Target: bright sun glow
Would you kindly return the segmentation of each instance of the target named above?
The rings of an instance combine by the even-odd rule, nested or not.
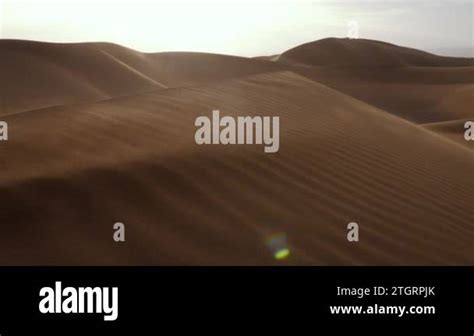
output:
[[[326,37],[347,37],[347,23],[352,20],[358,20],[360,28],[360,37],[378,39],[406,45],[422,46],[427,41],[433,41],[442,46],[472,46],[472,13],[466,6],[450,7],[450,11],[431,10],[430,4],[417,5],[400,2],[396,5],[382,1],[348,2],[337,2],[310,0],[96,0],[0,0],[0,37],[57,42],[109,41],[147,52],[170,51],[199,51],[251,56],[276,54],[303,43]],[[447,22],[456,22],[452,29]],[[439,22],[444,22],[444,26],[440,27]]]
[[[315,29],[311,29],[307,26],[330,18],[330,11],[323,6],[314,6],[307,1],[289,3],[274,1],[198,1],[111,1],[107,0],[91,1],[34,1],[4,0],[3,38],[18,38],[56,42],[85,41],[107,41],[114,42],[145,51],[155,51],[188,50],[250,55],[272,49],[278,52],[285,49],[290,45],[323,36]],[[294,42],[288,41],[299,30],[301,37]],[[307,35],[300,32],[307,30]]]

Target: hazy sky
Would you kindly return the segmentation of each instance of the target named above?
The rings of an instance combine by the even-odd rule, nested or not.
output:
[[[276,54],[302,43],[326,37],[346,37],[348,32],[348,21],[357,20],[359,28],[359,37],[381,40],[426,50],[470,48],[474,47],[473,34],[473,1],[425,1],[417,0],[395,1],[388,0],[376,1],[259,0],[49,0],[0,0],[0,38],[6,38],[61,42],[105,41],[118,43],[141,51],[202,51],[249,56]]]

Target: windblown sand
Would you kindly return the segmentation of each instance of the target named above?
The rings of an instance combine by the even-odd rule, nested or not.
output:
[[[263,265],[282,264],[317,265],[474,265],[474,151],[462,141],[463,121],[474,119],[472,108],[474,64],[472,59],[445,58],[376,41],[328,39],[305,45],[268,59],[193,53],[144,54],[112,44],[54,44],[20,41],[0,41],[2,84],[0,119],[9,122],[9,141],[0,144],[0,265]],[[198,146],[194,141],[196,116],[209,115],[216,108],[225,116],[280,116],[280,152],[266,155],[261,146]],[[265,243],[275,233],[286,234],[291,256],[277,262]],[[359,223],[361,240],[354,244],[347,241],[347,223]],[[112,241],[113,223],[126,224],[126,243]]]

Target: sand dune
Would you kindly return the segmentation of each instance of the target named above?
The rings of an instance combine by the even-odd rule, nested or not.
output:
[[[51,106],[106,99],[114,96],[134,93],[153,88],[157,85],[153,81],[125,66],[106,53],[102,53],[98,45],[90,44],[55,44],[10,40],[1,40],[0,47],[3,62],[0,62],[2,94],[0,110],[1,115]]]
[[[467,102],[472,100],[472,93],[467,88],[474,82],[474,66],[461,70],[457,68],[444,69],[446,74],[433,75],[432,69],[422,68],[397,68],[381,71],[372,69],[356,71],[341,69],[312,68],[297,69],[294,71],[367,103],[410,121],[417,123],[426,123],[447,121],[474,117],[474,113]],[[438,78],[431,84],[427,83],[426,76]],[[398,81],[396,77],[404,77]]]
[[[248,58],[213,54],[180,52],[145,54],[120,46],[108,43],[59,44],[9,40],[0,40],[0,50],[3,56],[0,65],[2,90],[0,102],[0,115],[60,105],[98,101],[116,97],[133,95],[159,89],[199,85],[256,74],[278,71],[292,71],[415,123],[427,123],[447,121],[474,117],[471,107],[474,76],[473,59],[443,57],[378,41],[339,39],[324,39],[289,50],[278,57]]]
[[[360,39],[338,39],[330,38],[306,44],[290,50],[280,55],[277,61],[291,67],[295,72],[403,118],[418,123],[426,123],[447,121],[474,117],[472,109],[472,86],[474,82],[474,59],[436,56],[425,52],[393,45],[383,42]]]
[[[0,146],[4,160],[0,182],[0,215],[2,226],[0,237],[0,264],[277,264],[265,242],[274,233],[285,233],[292,254],[280,264],[474,264],[474,214],[472,210],[474,157],[471,151],[431,132],[290,71],[259,74],[189,87],[168,89],[157,87],[151,92],[99,102],[29,111],[4,117],[10,125],[12,135],[7,146]],[[223,115],[281,116],[281,152],[272,155],[264,154],[261,146],[197,146],[194,142],[194,121],[197,116],[210,115],[212,109],[220,109]],[[112,242],[112,224],[119,221],[127,225],[127,242],[122,244]],[[361,242],[354,244],[346,241],[348,222],[357,222],[361,227]],[[197,59],[205,78],[207,66]],[[142,73],[136,64],[130,66]],[[145,74],[156,81],[157,77]]]
[[[67,44],[12,40],[0,40],[0,51],[2,58],[0,65],[0,84],[2,88],[0,103],[0,115],[60,105],[98,101],[115,97],[131,95],[163,88],[201,84],[206,82],[226,79],[282,69],[280,65],[262,61],[232,56],[192,53],[169,53],[145,54],[120,46],[108,43],[87,43]]]
[[[472,149],[474,149],[474,141],[466,141],[464,137],[465,130],[465,122],[469,120],[455,120],[446,122],[432,123],[420,125],[423,127],[440,135],[447,137],[453,141]]]
[[[324,66],[373,67],[395,67],[411,65],[412,66],[450,67],[463,66],[474,66],[474,60],[469,58],[460,58],[439,56],[418,50],[399,46],[379,41],[360,39],[346,39],[328,38],[298,46],[281,54],[278,60],[282,62],[296,63],[314,66],[320,65]]]

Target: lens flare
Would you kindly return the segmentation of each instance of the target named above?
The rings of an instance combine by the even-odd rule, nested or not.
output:
[[[280,260],[282,260],[286,258],[290,255],[290,252],[288,248],[283,249],[279,250],[274,254],[275,259]]]
[[[282,260],[287,258],[290,254],[290,250],[288,246],[287,239],[287,237],[285,233],[277,233],[270,235],[266,240],[266,244],[268,248],[269,248],[273,255],[276,260]]]

